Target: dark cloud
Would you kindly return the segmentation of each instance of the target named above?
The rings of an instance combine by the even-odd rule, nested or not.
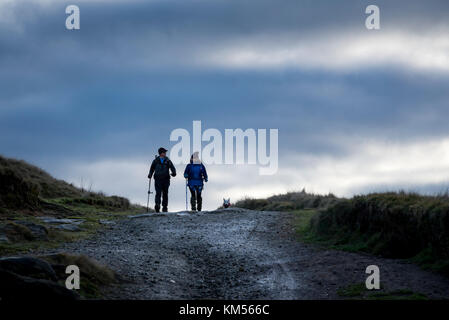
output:
[[[269,69],[228,68],[205,61],[209,52],[249,40],[279,46],[312,38],[327,40],[345,33],[368,37],[364,25],[364,8],[373,1],[317,1],[222,0],[218,1],[117,1],[109,3],[90,1],[81,1],[81,31],[67,31],[64,27],[64,2],[44,2],[14,1],[0,7],[6,15],[0,15],[0,150],[7,155],[43,161],[48,158],[69,159],[92,159],[103,157],[144,156],[159,145],[167,145],[170,131],[178,127],[191,128],[192,120],[202,120],[205,127],[223,128],[279,128],[281,151],[294,153],[337,154],[348,152],[334,141],[336,137],[366,137],[399,141],[440,138],[449,134],[445,121],[449,115],[448,73],[431,70],[417,71],[400,65],[330,70],[325,68],[311,69],[282,67]],[[374,1],[382,8],[382,32],[428,33],[448,31],[447,13],[448,1]]]

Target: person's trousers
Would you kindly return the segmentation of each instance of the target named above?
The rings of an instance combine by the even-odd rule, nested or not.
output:
[[[155,198],[155,208],[157,212],[160,208],[161,202],[161,196],[162,198],[162,205],[163,209],[166,209],[168,205],[168,191],[170,183],[170,179],[159,179],[155,180],[155,191],[156,189]]]
[[[202,207],[202,198],[201,194],[202,190],[202,186],[189,186],[189,188],[191,195],[191,206],[192,210],[196,210],[201,211]]]

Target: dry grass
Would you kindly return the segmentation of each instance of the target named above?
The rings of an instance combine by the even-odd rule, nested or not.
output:
[[[304,189],[300,192],[290,192],[285,194],[272,196],[266,199],[259,199],[247,198],[240,200],[235,203],[235,207],[239,207],[253,210],[266,211],[292,211],[308,209],[328,208],[341,200],[332,194],[322,195],[307,193]]]
[[[73,207],[79,205],[86,205],[124,210],[128,210],[131,206],[128,199],[116,196],[106,196],[100,192],[97,193],[80,189],[62,180],[55,179],[44,171],[37,167],[20,160],[11,159],[0,156],[0,215],[18,211],[31,213],[32,212],[62,212],[69,213],[63,205],[68,205]],[[54,199],[62,200],[55,202]]]
[[[56,254],[39,256],[38,258],[42,259],[50,263],[55,271],[61,284],[64,284],[67,275],[65,272],[66,267],[70,265],[76,265],[80,271],[80,293],[82,297],[96,299],[102,297],[101,288],[118,282],[116,274],[108,267],[99,263],[95,260],[84,255],[64,253],[60,253]]]
[[[422,265],[436,270],[445,274],[449,275],[449,199],[448,195],[426,196],[413,193],[399,192],[400,193],[390,192],[357,196],[347,200],[341,201],[316,215],[311,220],[311,229],[314,234],[327,239],[337,245],[349,245],[357,243],[358,249],[382,256],[394,258],[410,258]]]
[[[95,260],[84,255],[80,255],[65,253],[60,253],[56,254],[48,255],[38,257],[54,265],[63,265],[61,266],[75,265],[79,267],[80,271],[88,276],[91,281],[97,284],[108,284],[116,282],[116,276],[114,272],[109,268],[101,264]],[[64,274],[64,279],[66,276]]]

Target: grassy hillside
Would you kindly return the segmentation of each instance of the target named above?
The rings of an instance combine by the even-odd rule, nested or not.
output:
[[[53,211],[60,214],[67,212],[68,207],[63,204],[75,205],[76,204],[85,204],[116,209],[130,209],[130,202],[124,198],[115,196],[109,197],[99,193],[84,191],[62,180],[55,179],[43,170],[22,160],[11,159],[0,156],[0,213],[7,213],[16,212],[37,214],[36,213]]]
[[[308,209],[326,208],[331,206],[340,201],[341,200],[332,194],[326,195],[319,195],[307,193],[304,189],[300,192],[290,192],[285,194],[272,196],[266,199],[260,199],[246,198],[235,203],[235,206],[252,210],[269,211],[290,211]]]
[[[101,193],[82,190],[64,181],[56,179],[41,169],[37,167],[20,160],[10,159],[0,156],[0,255],[58,246],[61,242],[76,240],[94,234],[99,227],[106,227],[117,219],[132,213],[143,212],[143,207],[130,204],[128,199],[116,196],[107,196]],[[47,221],[41,219],[48,216],[67,220]]]
[[[12,193],[17,186],[21,186],[24,191],[29,190],[33,194],[37,193],[40,197],[49,198],[63,197],[65,196],[72,197],[81,196],[82,194],[81,190],[61,180],[57,180],[41,169],[33,165],[26,163],[25,161],[7,158],[0,156],[0,176],[2,179],[1,187],[3,191],[9,191],[9,196],[13,196]],[[23,194],[15,192],[15,196],[23,196]],[[4,204],[12,204],[7,202]]]
[[[296,216],[295,222],[297,229],[303,240],[318,242],[335,248],[353,251],[362,251],[386,257],[409,259],[424,267],[429,268],[449,276],[449,195],[427,196],[412,193],[398,192],[380,193],[357,196],[350,199],[343,199],[330,195],[324,196],[308,194],[304,191],[275,196],[265,199],[245,199],[237,202],[236,206],[252,209],[265,210],[292,211]]]
[[[449,275],[449,199],[448,195],[438,196],[425,196],[417,194],[400,192],[401,193],[380,193],[358,196],[342,201],[327,209],[320,212],[312,217],[310,221],[310,232],[319,238],[325,240],[330,244],[367,252],[386,257],[411,259],[421,265]]]

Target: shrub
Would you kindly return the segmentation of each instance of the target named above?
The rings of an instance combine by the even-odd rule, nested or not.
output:
[[[333,239],[339,243],[347,243],[357,238],[366,244],[365,250],[372,253],[393,258],[410,258],[422,255],[424,251],[426,257],[434,262],[442,260],[449,260],[449,201],[447,197],[435,196],[424,196],[416,194],[400,192],[401,193],[379,193],[353,197],[352,199],[341,201],[314,216],[311,221],[311,228],[313,232],[322,237]]]
[[[19,208],[37,208],[39,205],[39,186],[28,180],[22,178],[14,171],[8,168],[0,168],[0,206],[4,208],[16,209]]]
[[[55,179],[47,173],[39,168],[20,160],[10,159],[0,156],[0,212],[7,212],[7,209],[16,210],[29,209],[35,211],[44,210],[49,211],[62,212],[67,209],[45,200],[62,199],[64,204],[83,204],[102,207],[121,209],[129,209],[131,205],[128,199],[116,196],[107,197],[103,193],[87,192],[83,191],[64,181]]]
[[[92,206],[112,208],[121,209],[129,209],[131,205],[128,199],[122,197],[114,196],[110,196],[110,197],[93,193],[89,193],[89,194],[83,197],[69,198],[65,198],[61,201],[65,204],[69,205],[84,204]]]
[[[256,199],[246,198],[235,203],[235,206],[252,210],[269,211],[289,211],[307,209],[311,209],[326,208],[340,201],[341,200],[332,194],[324,195],[319,195],[306,193],[304,189],[300,192],[291,192],[281,195],[277,195],[264,199]]]

